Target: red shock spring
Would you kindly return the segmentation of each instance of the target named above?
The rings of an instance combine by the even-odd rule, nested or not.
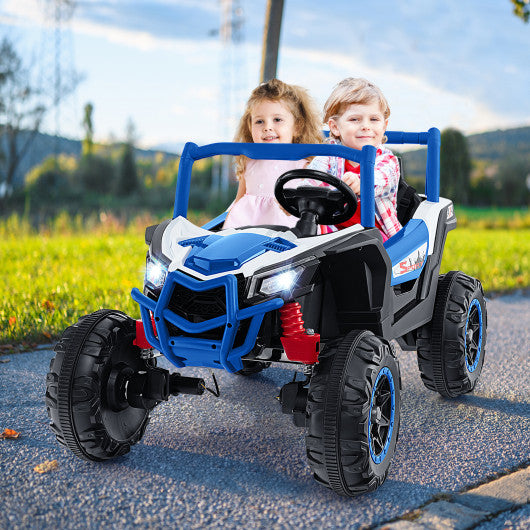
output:
[[[298,302],[292,302],[284,305],[279,310],[283,332],[283,336],[292,337],[305,334],[306,332],[302,316],[301,307]]]

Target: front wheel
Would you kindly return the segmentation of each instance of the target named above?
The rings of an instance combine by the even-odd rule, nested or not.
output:
[[[142,438],[149,419],[149,409],[131,407],[125,397],[127,383],[131,375],[148,369],[147,361],[141,358],[139,348],[133,344],[135,337],[135,321],[119,311],[101,310],[82,318],[74,325],[66,329],[55,348],[56,355],[51,362],[46,384],[46,402],[51,428],[59,442],[78,456],[87,460],[100,461],[123,455]]]
[[[417,344],[418,364],[422,379],[426,387],[446,397],[455,397],[472,391],[478,381],[484,361],[486,341],[487,317],[486,303],[480,281],[457,271],[452,271],[439,278],[432,321],[419,330]]]
[[[353,497],[378,488],[386,478],[397,442],[400,420],[400,398],[401,384],[399,366],[393,349],[388,342],[378,338],[369,331],[352,331],[338,344],[326,346],[320,356],[309,386],[307,410],[308,418],[308,432],[306,443],[308,460],[315,479],[320,483],[342,495]]]

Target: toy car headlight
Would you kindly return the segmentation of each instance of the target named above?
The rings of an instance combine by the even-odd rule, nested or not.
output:
[[[160,288],[164,284],[168,271],[166,266],[160,261],[152,257],[148,257],[146,261],[145,284],[154,288]]]
[[[260,284],[259,291],[261,294],[268,295],[289,291],[294,287],[298,278],[303,270],[303,267],[295,267],[297,268],[281,271],[262,279]]]

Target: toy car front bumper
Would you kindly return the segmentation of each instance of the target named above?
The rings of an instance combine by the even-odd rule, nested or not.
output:
[[[235,275],[225,275],[208,280],[198,280],[179,271],[169,273],[158,300],[154,301],[143,294],[136,288],[132,289],[131,296],[139,304],[146,337],[149,343],[163,354],[177,367],[190,366],[202,366],[216,368],[223,368],[230,372],[235,372],[242,369],[242,357],[251,351],[254,346],[264,315],[283,306],[284,302],[281,298],[275,298],[243,309],[239,308],[237,281]],[[226,313],[200,322],[192,322],[177,314],[169,308],[174,289],[179,285],[196,292],[206,292],[224,286],[226,301]],[[251,319],[242,345],[234,347],[234,341],[241,322],[246,319]],[[223,328],[222,340],[210,340],[192,336],[218,328]],[[173,336],[170,331],[176,327],[186,333],[186,336]],[[156,330],[152,328],[152,314]]]

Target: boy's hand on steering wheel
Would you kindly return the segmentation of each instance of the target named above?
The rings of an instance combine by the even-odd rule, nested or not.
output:
[[[344,173],[342,180],[349,186],[356,195],[360,195],[360,178],[357,174],[350,171]]]

